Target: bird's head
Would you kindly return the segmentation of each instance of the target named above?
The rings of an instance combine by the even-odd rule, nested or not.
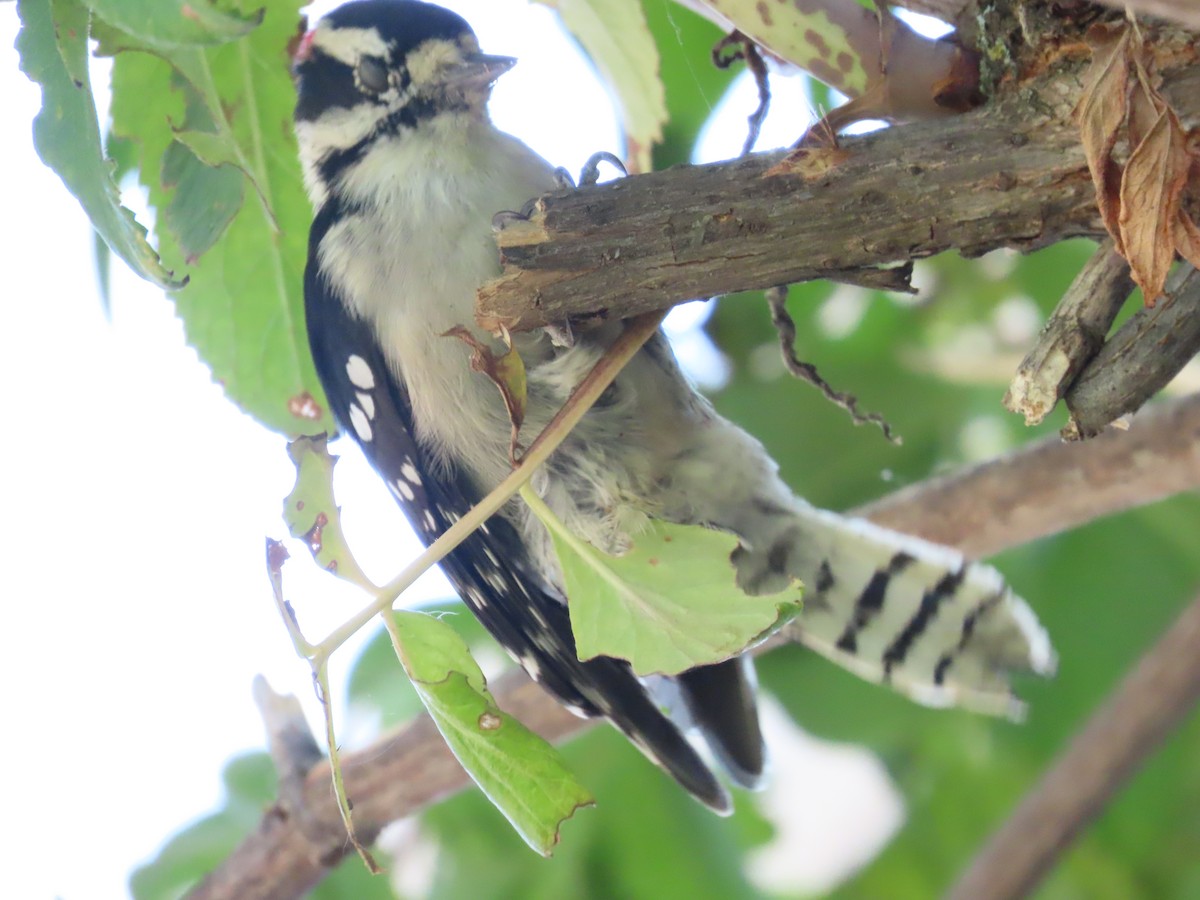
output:
[[[441,7],[416,0],[352,0],[320,19],[314,28],[302,37],[295,54],[293,69],[299,97],[295,111],[296,129],[306,169],[316,167],[323,183],[328,184],[339,169],[354,161],[379,137],[399,134],[446,115],[484,120],[492,83],[515,64],[515,58],[482,54],[472,29],[460,16]]]

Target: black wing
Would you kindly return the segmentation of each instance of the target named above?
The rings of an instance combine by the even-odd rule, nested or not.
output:
[[[721,813],[731,809],[729,795],[678,727],[662,712],[626,663],[606,657],[579,661],[568,615],[560,594],[537,574],[518,532],[505,516],[495,514],[440,563],[461,598],[487,629],[541,685],[582,716],[603,715],[701,801]],[[305,282],[305,305],[309,340],[318,374],[338,423],[354,438],[400,504],[418,534],[427,546],[468,510],[476,499],[451,470],[429,464],[428,454],[414,438],[411,407],[406,388],[391,371],[368,323],[354,316],[317,271],[315,251],[337,213],[332,199],[319,212],[312,228]]]

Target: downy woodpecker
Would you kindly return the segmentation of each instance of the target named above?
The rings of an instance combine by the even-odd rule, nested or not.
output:
[[[476,288],[500,272],[492,218],[558,186],[555,169],[521,142],[491,125],[486,108],[492,83],[516,60],[482,53],[469,24],[451,11],[416,0],[355,0],[326,15],[301,41],[294,67],[299,95],[295,119],[306,186],[315,209],[305,281],[307,327],[318,372],[339,424],[356,439],[425,542],[433,540],[509,472],[510,417],[495,386],[469,368],[465,344],[443,334],[463,325],[488,342],[473,322]],[[1047,636],[1030,610],[989,567],[966,562],[948,549],[811,507],[786,487],[760,443],[715,412],[681,374],[661,333],[644,347],[534,479],[534,488],[574,533],[604,551],[618,554],[649,517],[722,529],[741,539],[734,557],[739,583],[750,593],[778,590],[797,577],[806,585],[798,628],[805,643],[865,677],[883,681],[927,703],[948,704],[975,697],[1008,697],[1008,670],[1051,671],[1055,661]],[[755,786],[764,775],[765,755],[756,712],[753,668],[748,656],[692,670],[674,678],[638,679],[624,661],[602,657],[582,663],[576,655],[557,558],[544,527],[516,500],[444,559],[443,568],[467,605],[527,672],[580,716],[604,716],[708,807],[727,812],[731,799],[699,747],[706,748],[737,785]],[[547,333],[519,335],[516,345],[528,370],[527,435],[539,432],[620,331],[617,323],[580,334],[570,347],[557,346]]]

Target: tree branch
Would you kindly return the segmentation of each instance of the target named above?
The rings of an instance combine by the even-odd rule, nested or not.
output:
[[[1039,442],[1008,457],[908,488],[859,511],[876,521],[955,546],[970,554],[988,554],[1183,490],[1200,487],[1200,395],[1163,405],[1139,418],[1130,432],[1110,432],[1087,444],[1063,444],[1053,439]],[[340,828],[340,816],[330,791],[328,764],[322,763],[309,772],[303,786],[304,822],[277,805],[266,813],[260,826],[190,896],[207,900],[275,900],[299,896],[312,888],[350,849],[344,840],[313,841],[308,835],[331,833],[313,824],[321,821]],[[347,791],[354,804],[355,821],[361,840],[371,843],[385,824],[413,814],[468,785],[467,777],[426,715],[370,747],[343,757]],[[562,740],[589,725],[574,717],[522,673],[513,672],[497,680],[493,690],[499,704],[549,740]]]
[[[480,288],[476,317],[484,328],[526,330],[575,318],[621,318],[696,298],[836,276],[842,271],[893,264],[953,249],[973,256],[1001,246],[1029,250],[1075,235],[1101,235],[1093,188],[1071,112],[1079,92],[1077,65],[1025,84],[1008,99],[963,116],[920,122],[843,140],[840,148],[812,151],[797,162],[799,174],[768,174],[784,157],[775,152],[712,165],[679,167],[537,198],[527,219],[510,215],[497,223],[504,274]],[[1200,119],[1200,67],[1174,68],[1185,54],[1164,54],[1164,93],[1186,124]]]
[[[1011,411],[1023,414],[1027,425],[1040,423],[1102,347],[1113,321],[1134,288],[1127,261],[1116,250],[1112,239],[1106,237],[1063,295],[1034,345],[1022,361],[1004,398],[1004,405]]]
[[[1200,352],[1200,272],[1185,262],[1169,277],[1165,293],[1153,308],[1140,308],[1103,346],[1064,397],[1071,418],[1062,434],[1069,439],[1091,437],[1120,416],[1136,410],[1174,378],[1189,361]]]
[[[1200,487],[1200,394],[1145,410],[1127,433],[1113,428],[1088,443],[1064,443],[1052,437],[946,478],[934,478],[901,490],[855,511],[879,524],[958,548],[970,557],[983,557],[1084,524],[1098,518]]]
[[[973,862],[947,896],[949,900],[1006,900],[1028,896],[1083,827],[1093,819],[1200,699],[1200,597],[1196,598],[1080,731]]]

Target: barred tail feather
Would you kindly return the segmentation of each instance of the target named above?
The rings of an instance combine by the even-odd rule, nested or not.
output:
[[[960,706],[1019,719],[1025,709],[1012,693],[1008,676],[1013,671],[1049,676],[1055,671],[1056,659],[1049,637],[1026,602],[1014,594],[994,567],[970,562],[953,550],[864,522],[806,508],[800,529],[801,555],[810,571],[806,580],[805,608],[792,627],[797,640],[864,678],[889,685],[920,703],[935,706]]]

